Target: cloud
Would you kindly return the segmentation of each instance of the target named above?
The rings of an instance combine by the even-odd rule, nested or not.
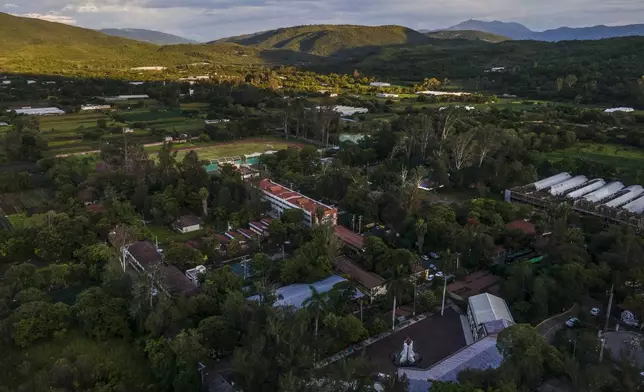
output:
[[[62,15],[54,13],[43,14],[37,13],[28,13],[24,14],[13,14],[13,15],[22,17],[39,19],[47,21],[52,22],[67,24],[76,24],[77,22],[76,20],[69,16]]]
[[[19,6],[15,4],[9,3],[5,4],[4,4],[3,8],[8,9],[19,8]]]

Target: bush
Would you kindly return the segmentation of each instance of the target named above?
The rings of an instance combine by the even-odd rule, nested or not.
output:
[[[373,320],[369,328],[369,332],[371,336],[377,335],[387,330],[388,326],[385,321],[378,317]]]

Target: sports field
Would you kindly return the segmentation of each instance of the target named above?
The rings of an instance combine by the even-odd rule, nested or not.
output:
[[[278,150],[285,149],[289,147],[302,147],[303,143],[297,142],[293,142],[277,139],[250,139],[231,142],[224,142],[204,147],[192,147],[180,149],[178,155],[178,159],[181,159],[188,151],[193,150],[197,152],[200,159],[205,160],[214,160],[218,159],[238,156],[255,153],[261,153],[272,150]]]

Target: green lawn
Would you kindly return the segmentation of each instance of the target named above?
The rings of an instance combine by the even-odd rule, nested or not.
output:
[[[571,148],[551,152],[543,155],[547,160],[556,161],[569,157],[581,157],[596,162],[613,166],[617,168],[632,169],[644,169],[644,149],[619,145],[607,144],[585,143],[581,143],[576,146]]]
[[[157,241],[160,243],[165,244],[173,242],[184,242],[193,239],[199,238],[203,236],[205,232],[204,230],[201,230],[190,233],[182,234],[168,227],[164,226],[152,225],[148,225],[147,227],[150,231],[152,235],[151,241]]]
[[[195,149],[198,154],[200,159],[207,160],[215,160],[221,158],[233,157],[238,156],[255,153],[262,153],[271,150],[278,150],[285,149],[291,146],[301,146],[301,143],[293,142],[277,139],[265,139],[265,140],[251,139],[253,140],[221,143],[205,147],[196,147]],[[177,158],[180,159],[190,150],[180,150]],[[177,145],[178,149],[184,145]]]

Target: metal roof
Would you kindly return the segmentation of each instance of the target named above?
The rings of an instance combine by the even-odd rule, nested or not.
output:
[[[587,182],[588,181],[587,177],[583,176],[578,176],[552,186],[549,192],[553,195],[560,195],[564,193],[569,190],[571,190]]]
[[[591,193],[584,196],[584,199],[590,202],[596,203],[609,197],[613,195],[618,192],[624,188],[624,184],[620,182],[615,181]]]
[[[460,350],[439,362],[430,368],[425,370],[418,369],[398,368],[398,375],[406,375],[409,381],[409,392],[426,392],[431,385],[431,381],[427,380],[447,382],[457,381],[458,374],[464,370],[470,369],[481,370],[498,368],[501,364],[503,359],[496,346],[497,342],[496,336],[488,336]]]
[[[514,320],[505,301],[501,298],[487,293],[474,296],[468,298],[468,304],[476,325],[477,327],[485,323],[497,320],[503,320],[503,319],[514,322]]]
[[[595,179],[590,181],[581,188],[571,192],[566,195],[567,198],[576,199],[596,190],[604,186],[607,183],[602,179]]]
[[[569,173],[565,172],[534,182],[533,184],[537,190],[540,190],[548,188],[556,184],[560,183],[569,179],[572,177]]]
[[[635,214],[642,213],[644,210],[644,196],[643,196],[629,203],[622,207],[622,208],[627,210],[632,213],[637,213]]]
[[[274,306],[293,306],[297,308],[301,308],[306,300],[311,297],[312,292],[310,286],[312,286],[320,293],[324,293],[330,291],[337,284],[347,281],[348,280],[337,275],[333,275],[323,280],[309,284],[294,284],[277,289],[275,293],[279,299],[274,304]],[[249,300],[253,300],[257,301],[261,298],[257,295],[246,298]],[[355,298],[359,298],[363,296],[361,292],[357,291]]]
[[[614,208],[627,203],[635,199],[643,193],[644,193],[644,188],[639,185],[634,185],[624,189],[625,193],[605,203],[605,205],[609,207]]]

